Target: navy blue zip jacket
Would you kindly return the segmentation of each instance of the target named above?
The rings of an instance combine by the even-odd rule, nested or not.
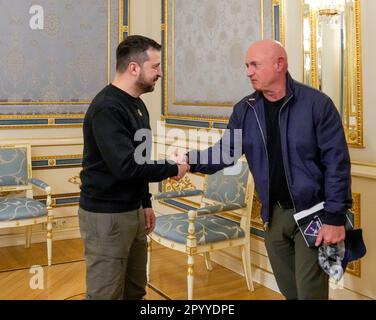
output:
[[[340,116],[332,100],[322,92],[296,81],[287,72],[286,91],[286,98],[279,115],[279,121],[283,162],[289,190],[294,206],[295,213],[307,209],[321,201],[325,201],[323,223],[331,225],[344,225],[346,220],[345,213],[352,205],[351,188],[350,157]],[[229,157],[234,157],[234,150],[237,146],[241,150],[235,158],[245,155],[254,178],[256,190],[260,198],[262,205],[261,215],[264,223],[269,221],[269,173],[265,113],[262,93],[257,91],[243,99],[235,105],[226,130],[221,140],[212,147],[203,151],[192,151],[188,153],[191,171],[211,174],[234,163],[235,159],[228,161]],[[224,150],[230,151],[222,154],[217,164],[212,163],[213,156]],[[235,129],[241,129],[241,140],[236,138]],[[206,163],[202,159],[209,159]]]

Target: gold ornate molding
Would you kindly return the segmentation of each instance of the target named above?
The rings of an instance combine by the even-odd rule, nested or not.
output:
[[[163,190],[167,192],[172,191],[192,190],[196,190],[196,188],[187,175],[186,174],[183,178],[178,181],[171,179],[164,180],[162,184],[163,184]]]
[[[72,155],[58,155],[40,156],[36,156],[32,157],[32,161],[47,161],[47,164],[34,165],[33,170],[57,169],[61,168],[74,167],[81,167],[81,163],[79,163],[79,164],[75,162],[71,163],[57,163],[61,160],[70,159],[74,160],[78,159],[82,159],[82,154],[76,154]]]
[[[354,214],[354,228],[360,228],[361,224],[361,202],[360,204],[361,197],[360,193],[352,193],[353,202],[352,211]],[[358,260],[348,264],[346,271],[348,273],[358,277],[361,277],[361,262],[362,261]]]
[[[279,41],[284,47],[285,43],[285,0],[273,0],[272,3],[272,7],[273,35],[273,39],[275,39],[275,11],[278,7],[279,13],[278,17],[279,21],[279,33],[280,37]]]
[[[119,21],[118,25],[119,29],[118,34],[118,42],[120,43],[124,38],[124,33],[130,34],[130,0],[125,1],[123,0],[119,0],[119,16],[118,21]],[[124,16],[124,1],[127,8],[127,16],[126,18],[127,20],[125,25]]]
[[[343,20],[344,22],[344,33],[342,36],[346,42],[343,46],[343,88],[341,93],[343,102],[342,118],[347,141],[350,147],[360,148],[364,148],[363,127],[363,102],[361,48],[361,33],[360,0],[355,0],[347,1],[343,0],[344,4]],[[320,88],[319,80],[318,51],[317,41],[318,37],[317,33],[318,27],[318,20],[322,11],[310,5],[308,1],[302,0],[303,24],[303,34],[309,35],[309,42],[306,37],[303,42],[303,61],[310,59],[309,65],[305,63],[303,69],[303,78],[306,83],[316,88]],[[305,30],[309,25],[310,30]]]
[[[78,185],[80,186],[81,184],[80,176],[78,175],[77,175],[70,177],[68,180],[68,182],[73,184]]]

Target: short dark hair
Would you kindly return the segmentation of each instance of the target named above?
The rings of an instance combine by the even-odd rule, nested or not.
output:
[[[122,41],[118,46],[116,52],[116,71],[120,72],[124,72],[127,68],[130,62],[136,62],[141,65],[149,58],[146,52],[148,49],[152,48],[158,51],[162,50],[161,49],[161,45],[152,39],[139,35],[131,35]]]

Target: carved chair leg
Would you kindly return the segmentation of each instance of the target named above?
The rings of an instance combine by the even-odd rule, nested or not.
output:
[[[212,263],[210,258],[210,254],[209,252],[205,252],[204,254],[205,262],[207,269],[207,270],[212,271],[213,269]]]
[[[25,248],[29,248],[31,243],[32,226],[30,225],[31,226],[26,226],[25,241]]]
[[[194,276],[194,259],[193,255],[188,255],[188,267],[187,276],[188,294],[188,300],[192,300],[193,298],[193,294]]]
[[[48,262],[48,266],[51,266],[52,262],[52,218],[53,220],[52,216],[48,216],[47,221],[47,252]]]
[[[241,250],[242,252],[242,258],[244,274],[246,279],[248,290],[253,291],[254,291],[254,289],[252,277],[251,263],[250,250],[250,244],[248,243],[244,245]]]

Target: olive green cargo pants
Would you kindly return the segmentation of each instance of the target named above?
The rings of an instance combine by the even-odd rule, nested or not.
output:
[[[88,299],[104,300],[115,299],[142,299],[145,294],[146,283],[147,243],[145,229],[145,219],[142,209],[119,213],[96,213],[87,211],[79,208],[79,218],[80,230],[84,243],[86,266],[86,284],[87,288],[86,297]]]
[[[283,209],[276,205],[273,209],[271,220],[265,232],[265,241],[266,247],[272,268],[279,288],[282,294],[288,299],[309,300],[307,299],[328,300],[329,280],[327,275],[318,264],[318,248],[308,248],[299,230],[293,217],[293,209]]]

